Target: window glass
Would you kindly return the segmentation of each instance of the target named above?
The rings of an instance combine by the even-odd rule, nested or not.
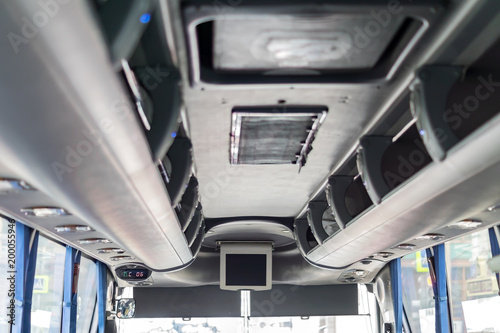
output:
[[[474,332],[500,332],[500,296],[498,296],[498,285],[494,274],[488,269],[487,261],[491,256],[489,237],[487,229],[455,239],[446,244],[446,253],[447,271],[451,300],[451,310],[453,326],[453,332],[457,333]]]
[[[431,280],[425,251],[421,251],[401,257],[401,266],[403,297],[403,304],[412,332],[433,332],[435,329],[435,314],[432,284]]]
[[[63,294],[65,254],[66,248],[41,236],[40,235],[36,265],[31,317],[31,333],[51,333],[60,332],[61,322],[61,315]]]
[[[9,262],[9,258],[11,260],[15,259],[15,246],[11,244],[10,257],[9,256],[9,237],[8,239],[9,222],[1,217],[0,218],[0,281],[2,281],[0,291],[0,306],[1,310],[0,315],[0,332],[9,332],[9,322],[10,317],[7,316],[8,307],[10,303],[11,295],[9,295],[9,290],[11,286],[10,282],[4,283],[11,274],[7,272],[16,270],[10,268],[10,264],[16,264],[13,262]],[[15,231],[15,224],[12,224],[14,229]],[[12,284],[12,289],[16,288]]]
[[[359,315],[355,316],[319,316],[302,318],[300,317],[258,317],[250,318],[250,333],[301,333],[305,332],[316,333],[330,332],[335,333],[350,333],[354,332],[365,333],[371,333],[372,329],[369,315]]]
[[[77,319],[77,333],[89,332],[92,321],[96,299],[96,290],[97,286],[96,275],[96,264],[92,260],[82,257],[81,259],[78,286],[78,296]]]
[[[359,315],[355,316],[326,316],[302,318],[300,317],[251,317],[248,323],[250,333],[321,333],[327,332],[332,333],[350,333],[355,332],[359,333],[372,332],[372,329],[369,315]],[[117,320],[117,333],[157,333],[161,332],[178,333],[241,333],[245,332],[245,324],[247,324],[243,318],[193,318],[188,321],[178,318],[135,318],[127,319]]]
[[[243,318],[193,318],[188,321],[186,321],[181,318],[135,318],[131,319],[116,319],[118,333],[158,333],[162,332],[175,333],[241,333],[245,332],[243,328]]]

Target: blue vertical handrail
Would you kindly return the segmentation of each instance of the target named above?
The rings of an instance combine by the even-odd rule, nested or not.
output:
[[[489,235],[491,252],[493,257],[500,255],[500,249],[498,240],[496,235],[495,228],[499,228],[497,227],[491,227],[493,228],[489,228]],[[498,283],[499,289],[499,296],[500,294],[500,277],[499,273],[496,273],[497,285]]]
[[[435,275],[435,281],[433,278],[432,285],[434,294],[435,306],[435,328],[437,333],[449,333],[451,329],[449,325],[450,321],[448,303],[447,288],[446,269],[445,248],[445,244],[440,244],[433,247],[433,252],[429,249],[426,250],[428,258],[433,258],[433,261],[429,263]]]
[[[29,249],[30,231],[28,227],[16,221],[16,260],[15,267],[16,271],[15,290],[15,321],[12,327],[12,333],[22,333],[22,319],[24,304],[25,273],[27,269],[28,258],[29,254]]]
[[[392,294],[394,310],[395,324],[395,333],[402,333],[403,321],[403,313],[402,290],[401,265],[401,259],[397,258],[390,262],[390,270],[392,289]]]
[[[36,267],[36,261],[38,245],[38,239],[39,235],[37,231],[33,234],[33,242],[30,250],[30,241],[32,229],[22,223],[16,222],[16,262],[15,267],[16,271],[15,296],[15,322],[12,326],[12,333],[29,333],[31,329],[31,306],[35,273]]]
[[[35,276],[36,266],[36,262],[38,247],[39,231],[34,231],[33,241],[31,246],[25,280],[25,293],[24,297],[23,320],[23,332],[29,333],[31,328],[31,316],[32,302],[34,282]]]
[[[438,333],[448,333],[450,332],[447,290],[446,267],[445,252],[445,248],[444,244],[440,244],[434,247],[434,263],[435,267],[437,291],[437,295],[435,295],[436,311],[436,329]]]
[[[77,294],[76,285],[78,272],[75,273],[75,267],[79,266],[81,258],[81,252],[69,246],[66,247],[65,265],[64,278],[63,301],[62,329],[61,331],[65,333],[76,333],[77,308]]]
[[[98,313],[97,311],[98,321],[98,333],[105,333],[106,311],[106,304],[107,282],[107,268],[105,264],[101,262],[96,262],[97,282],[97,307]]]

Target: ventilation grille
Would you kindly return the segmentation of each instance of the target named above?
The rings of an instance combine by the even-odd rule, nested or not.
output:
[[[312,143],[320,125],[326,117],[327,107],[288,107],[234,108],[232,114],[231,147],[230,157],[232,164],[248,164],[252,165],[271,164],[298,164],[300,168],[305,164],[307,155],[312,149]]]

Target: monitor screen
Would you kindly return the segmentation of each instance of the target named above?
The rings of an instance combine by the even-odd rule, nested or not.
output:
[[[221,289],[230,290],[266,290],[271,289],[272,281],[272,243],[267,243],[234,242],[232,243],[221,243],[220,285]]]
[[[233,286],[240,286],[244,285],[253,286],[266,286],[266,254],[226,254],[226,285]]]

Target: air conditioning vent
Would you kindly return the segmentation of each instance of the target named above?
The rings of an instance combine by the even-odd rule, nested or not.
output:
[[[305,164],[308,153],[312,150],[312,143],[320,125],[326,116],[327,108],[322,106],[304,107],[281,107],[234,108],[232,114],[231,149],[231,164],[248,164],[252,165],[267,164],[297,164],[301,167]]]

